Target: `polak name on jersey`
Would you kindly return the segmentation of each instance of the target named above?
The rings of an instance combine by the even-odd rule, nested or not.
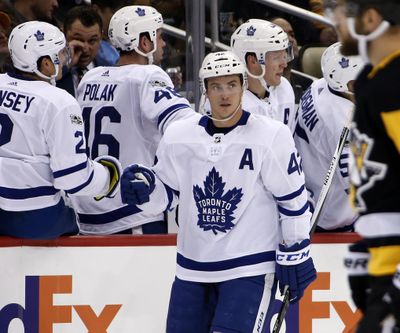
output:
[[[242,197],[242,189],[233,188],[224,193],[225,184],[216,169],[213,167],[204,181],[204,191],[200,186],[196,185],[193,186],[193,193],[198,211],[198,226],[205,231],[212,230],[216,236],[218,232],[225,232],[233,227],[234,213]]]

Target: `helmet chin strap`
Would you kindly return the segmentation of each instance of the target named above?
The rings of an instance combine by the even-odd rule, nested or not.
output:
[[[255,75],[251,73],[248,69],[247,67],[246,70],[249,76],[255,79],[259,80],[260,83],[264,89],[268,92],[269,92],[268,84],[264,78],[265,72],[265,66],[261,64],[262,72],[260,75]]]
[[[150,52],[146,53],[142,52],[138,47],[135,47],[134,50],[139,54],[143,56],[148,58],[148,63],[149,65],[153,64],[154,60],[153,54],[156,50],[157,46],[157,44],[156,40],[155,40],[151,42],[153,42],[153,48]]]
[[[384,33],[385,33],[390,26],[389,22],[385,21],[386,20],[382,21],[375,31],[367,35],[363,35],[359,34],[355,31],[355,18],[348,18],[347,23],[348,29],[351,36],[358,41],[358,48],[359,54],[365,63],[370,63],[370,60],[368,56],[368,42],[375,39],[379,37]]]
[[[42,73],[37,69],[33,71],[35,74],[44,79],[47,81],[49,81],[51,85],[55,86],[56,84],[56,77],[58,76],[59,70],[59,65],[55,65],[55,74],[51,75],[52,76],[47,76]]]

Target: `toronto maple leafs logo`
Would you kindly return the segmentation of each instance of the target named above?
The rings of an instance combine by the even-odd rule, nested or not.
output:
[[[214,166],[207,176],[204,182],[204,190],[198,185],[193,186],[193,193],[198,211],[198,226],[206,231],[211,230],[216,235],[220,232],[226,233],[226,231],[231,229],[234,225],[233,220],[236,218],[233,216],[238,204],[242,197],[242,189],[233,188],[224,193],[225,184]]]
[[[145,16],[145,10],[142,8],[137,8],[137,10],[135,11],[138,15],[138,16],[142,17],[140,16]]]
[[[247,36],[254,36],[256,30],[257,29],[252,26],[250,26],[247,30]]]
[[[34,35],[38,42],[39,41],[43,41],[44,39],[44,33],[42,33],[39,29]]]
[[[339,65],[344,69],[349,67],[349,59],[344,57],[343,56],[339,62]]]

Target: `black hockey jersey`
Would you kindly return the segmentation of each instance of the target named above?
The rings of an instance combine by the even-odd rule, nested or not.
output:
[[[356,108],[351,138],[351,144],[354,161],[350,178],[352,183],[351,196],[354,205],[362,215],[374,213],[400,213],[400,207],[400,87],[400,50],[384,59],[376,67],[366,66],[360,74],[355,84]]]

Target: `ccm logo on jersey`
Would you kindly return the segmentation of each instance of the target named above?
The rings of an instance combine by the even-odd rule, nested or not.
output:
[[[106,304],[97,315],[92,306],[87,304],[71,305],[54,305],[53,301],[57,294],[72,294],[72,276],[68,275],[61,275],[59,276],[25,276],[25,307],[16,303],[6,304],[0,311],[0,332],[8,332],[8,328],[11,321],[18,319],[22,321],[25,329],[24,333],[52,333],[54,324],[65,324],[72,323],[72,311],[73,308],[85,326],[88,332],[107,332],[108,328],[123,304]],[[58,295],[56,304],[60,304]]]

